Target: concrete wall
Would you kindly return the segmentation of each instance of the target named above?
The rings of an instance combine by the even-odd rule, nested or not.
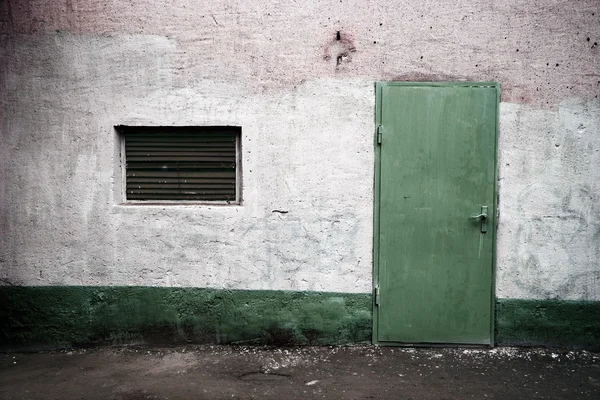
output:
[[[600,110],[598,98],[588,102],[576,97],[561,100],[553,109],[541,109],[515,104],[501,104],[501,109],[499,219],[497,250],[497,296],[501,298],[591,300],[600,300]],[[600,84],[600,75],[592,78]],[[596,66],[600,68],[600,60],[596,60]],[[600,85],[596,84],[598,94]]]
[[[500,298],[600,300],[600,48],[600,12],[597,1],[348,1],[311,1],[300,4],[276,1],[189,1],[4,0],[0,2],[0,277],[6,285],[135,285],[370,293],[372,274],[374,80],[445,80],[496,81],[502,84],[499,167],[500,177],[496,295]],[[121,206],[117,204],[120,170],[114,124],[162,125],[232,124],[242,126],[244,205],[232,207],[184,206]]]

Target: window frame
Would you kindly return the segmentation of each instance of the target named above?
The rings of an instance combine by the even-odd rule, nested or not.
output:
[[[196,205],[225,206],[241,206],[243,201],[242,192],[242,127],[238,125],[189,125],[183,126],[175,125],[171,126],[155,125],[115,125],[114,129],[117,135],[120,178],[117,183],[119,192],[118,199],[118,204],[125,206],[191,206]],[[155,199],[147,200],[127,199],[127,170],[126,147],[126,134],[136,134],[132,131],[142,132],[146,129],[148,130],[163,129],[200,131],[210,128],[230,128],[235,131],[235,201],[217,200],[184,200],[182,199],[170,200]]]

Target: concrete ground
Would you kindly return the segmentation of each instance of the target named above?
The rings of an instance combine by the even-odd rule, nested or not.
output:
[[[322,347],[278,348],[227,346],[188,346],[169,348],[101,348],[35,353],[6,353],[1,355],[0,374],[0,399],[110,399],[131,400],[154,399],[468,399],[600,399],[600,354],[582,351],[500,348],[490,350],[433,348],[428,349],[363,347]]]

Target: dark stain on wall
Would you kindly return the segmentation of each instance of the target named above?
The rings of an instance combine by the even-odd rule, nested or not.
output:
[[[477,81],[474,78],[466,76],[452,75],[436,72],[427,73],[423,72],[415,71],[411,71],[406,73],[392,76],[385,79],[388,80],[402,82],[464,82]]]
[[[329,61],[335,58],[336,64],[336,68],[340,67],[342,63],[348,63],[352,61],[352,54],[356,52],[356,47],[350,35],[347,33],[340,31],[336,31],[332,38],[328,42],[325,46],[323,60]]]

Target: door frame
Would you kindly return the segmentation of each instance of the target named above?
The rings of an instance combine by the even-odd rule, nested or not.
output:
[[[492,249],[491,299],[490,322],[490,343],[489,347],[493,347],[495,343],[495,304],[496,258],[496,244],[498,220],[498,150],[500,99],[501,87],[499,82],[389,82],[381,81],[375,83],[375,121],[373,141],[375,149],[374,206],[373,268],[373,322],[372,343],[376,345],[395,346],[406,346],[410,347],[421,346],[431,347],[452,346],[452,344],[414,343],[390,342],[386,341],[382,342],[378,341],[379,309],[378,303],[379,291],[379,263],[380,251],[379,247],[380,237],[380,199],[381,177],[381,146],[378,142],[379,128],[382,121],[382,89],[387,86],[416,87],[420,86],[431,87],[481,87],[496,88],[496,103],[494,167],[494,206],[495,214],[491,217],[495,227],[491,231],[493,244]],[[385,142],[385,132],[381,141]],[[465,347],[465,345],[455,345]]]

